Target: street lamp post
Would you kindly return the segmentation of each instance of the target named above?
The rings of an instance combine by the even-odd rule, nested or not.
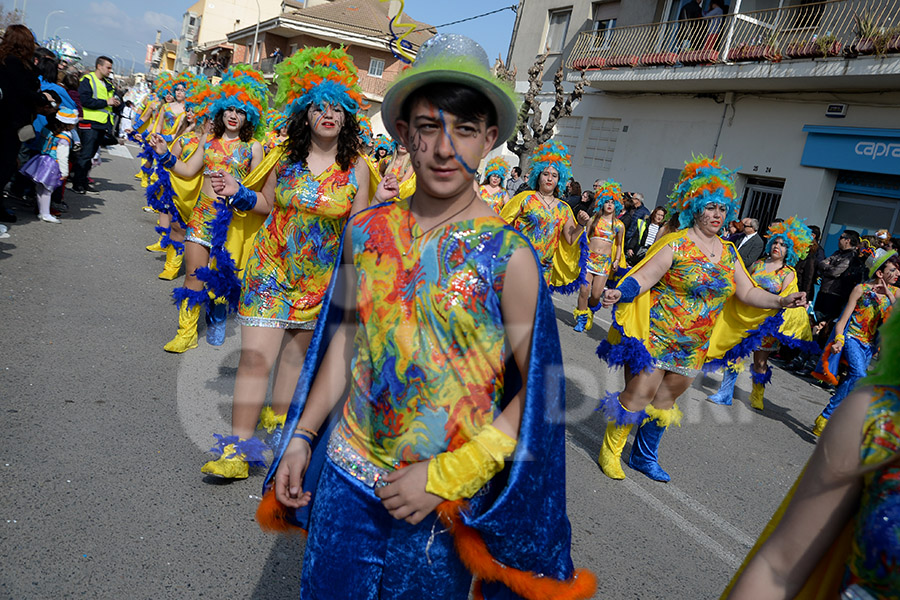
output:
[[[42,39],[47,39],[47,31],[49,19],[52,15],[57,14],[62,14],[65,12],[62,10],[56,10],[49,12],[45,19],[45,22]]]
[[[259,0],[256,0],[256,3],[258,11],[257,19],[254,36],[253,45],[251,49],[250,64],[253,65],[253,58],[257,51],[257,43],[260,23],[261,15]]]
[[[71,28],[68,26],[62,26],[57,28],[54,32],[53,36],[54,38],[58,36],[60,31],[66,30]]]

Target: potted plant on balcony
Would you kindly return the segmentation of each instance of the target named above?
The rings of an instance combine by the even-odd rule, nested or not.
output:
[[[857,38],[852,45],[852,49],[854,53],[864,55],[873,54],[876,50],[876,40],[879,36],[879,31],[874,18],[870,13],[854,14],[854,19],[856,23],[856,34]]]
[[[828,34],[816,37],[811,40],[806,42],[793,42],[788,45],[785,50],[785,56],[792,58],[816,58],[840,55],[842,48],[841,44],[834,35]]]
[[[827,34],[819,37],[816,40],[816,45],[819,52],[818,56],[822,57],[837,56],[841,54],[843,49],[842,43],[838,40],[836,36],[831,34]]]
[[[777,49],[777,35],[771,34],[763,40],[755,44],[741,44],[735,48],[731,49],[728,54],[728,60],[733,61],[763,61],[780,62],[782,58],[781,54]]]
[[[900,51],[900,26],[896,26],[883,30],[875,39],[875,52],[880,55],[890,52],[896,52]]]

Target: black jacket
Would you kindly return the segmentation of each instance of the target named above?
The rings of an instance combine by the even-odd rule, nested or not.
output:
[[[2,100],[0,100],[0,113],[2,117],[0,121],[0,129],[16,131],[33,121],[43,97],[40,91],[40,84],[37,74],[23,63],[19,58],[9,55],[0,66],[0,90],[2,90]]]
[[[752,264],[761,257],[765,249],[765,242],[761,236],[757,233],[750,238],[743,246],[739,248],[738,252],[742,259],[745,266],[749,269]],[[735,244],[739,246],[742,240],[738,240]]]

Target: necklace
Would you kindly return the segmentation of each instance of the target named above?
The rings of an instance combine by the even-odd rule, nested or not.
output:
[[[412,224],[411,219],[412,207],[414,196],[410,198],[407,216],[407,227],[413,244],[404,252],[404,256],[407,256],[417,241],[433,230],[461,214],[471,207],[478,196],[473,190],[472,198],[464,207],[427,229],[422,231],[419,235],[414,235],[412,231]]]
[[[544,193],[537,191],[536,194],[539,198],[545,209],[550,210],[553,208],[553,200],[556,198],[553,196],[549,197],[551,198],[549,204]]]
[[[695,241],[695,245],[706,255],[710,258],[716,258],[717,255],[714,246],[708,250]]]

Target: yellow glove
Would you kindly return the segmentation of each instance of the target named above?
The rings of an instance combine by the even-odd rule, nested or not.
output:
[[[491,425],[486,425],[473,439],[451,452],[444,452],[434,457],[429,463],[426,491],[449,500],[473,497],[482,486],[503,468],[505,461],[515,450],[517,441]]]

